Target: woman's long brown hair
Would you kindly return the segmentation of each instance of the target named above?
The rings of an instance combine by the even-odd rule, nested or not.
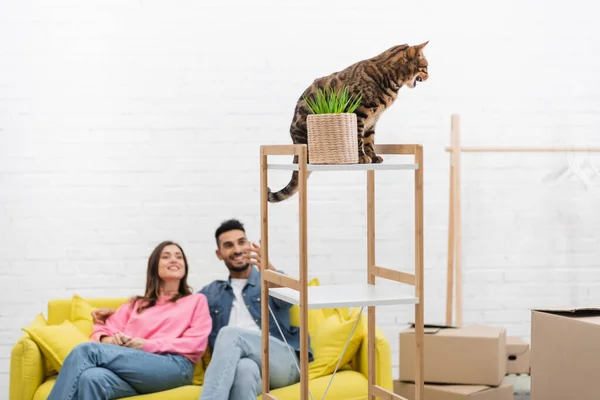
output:
[[[185,272],[180,282],[177,294],[168,301],[174,302],[181,298],[191,294],[192,292],[191,288],[187,285],[188,267],[187,259],[183,250],[178,244],[171,241],[164,241],[155,248],[148,259],[146,288],[144,296],[135,296],[133,304],[140,300],[142,301],[142,305],[138,308],[137,312],[140,313],[145,309],[153,307],[158,299],[161,280],[158,271],[159,262],[162,251],[167,245],[176,245],[180,250],[183,257],[185,268]]]

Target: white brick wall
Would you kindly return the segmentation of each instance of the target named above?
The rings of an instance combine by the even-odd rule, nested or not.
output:
[[[599,5],[589,2],[564,6],[559,2],[410,2],[378,1],[367,7],[365,2],[225,2],[91,1],[2,1],[0,24],[0,397],[7,396],[10,351],[21,330],[52,298],[68,296],[125,296],[142,291],[146,258],[156,243],[169,237],[182,243],[191,261],[191,284],[197,289],[226,272],[214,255],[213,231],[221,220],[237,216],[246,223],[251,239],[260,238],[258,148],[261,143],[290,143],[288,128],[296,99],[310,81],[400,43],[416,44],[427,40],[431,79],[413,91],[403,89],[396,104],[381,118],[377,142],[422,143],[425,147],[426,321],[443,322],[448,212],[448,145],[450,113],[461,113],[465,145],[600,145],[600,41],[595,20]],[[528,337],[530,307],[595,304],[600,300],[599,189],[584,191],[574,183],[546,184],[540,179],[564,162],[563,154],[464,154],[463,159],[464,321],[506,326],[510,334]],[[335,173],[310,176],[310,274],[327,283],[363,281],[366,254],[364,175]],[[412,175],[395,172],[378,175],[377,263],[410,271],[414,261]],[[297,199],[271,207],[272,261],[292,274],[297,274]],[[381,307],[377,322],[391,342],[396,375],[399,329],[413,318],[410,308]],[[273,172],[270,177],[273,190],[287,183],[289,173]]]

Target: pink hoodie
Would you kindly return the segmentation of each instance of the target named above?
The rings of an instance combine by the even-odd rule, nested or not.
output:
[[[133,310],[130,302],[119,307],[116,312],[107,319],[104,325],[100,324],[94,324],[90,340],[98,342],[103,335],[112,336],[120,331],[131,337],[145,339],[143,350],[152,353],[167,353],[183,355],[189,359],[195,364],[200,360],[206,349],[209,335],[212,329],[212,321],[209,311],[207,299],[204,294],[196,293],[180,299],[174,303],[168,302],[169,296],[160,296],[155,306],[143,310],[139,315],[136,311],[140,302],[138,302]]]

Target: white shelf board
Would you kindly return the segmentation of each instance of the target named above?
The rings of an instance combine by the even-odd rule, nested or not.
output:
[[[416,304],[420,301],[415,296],[399,293],[397,286],[374,285],[366,284],[332,285],[308,286],[308,309],[343,307],[368,306],[395,305],[404,304]],[[284,287],[269,288],[269,293],[271,296],[298,306],[300,305],[300,292],[290,288]]]
[[[307,164],[307,171],[356,171],[379,170],[414,170],[418,169],[418,164],[414,163],[395,164],[393,163],[383,163],[375,164],[372,163],[368,164]],[[284,164],[268,163],[268,169],[275,170],[288,170],[295,171],[299,170],[298,164]]]

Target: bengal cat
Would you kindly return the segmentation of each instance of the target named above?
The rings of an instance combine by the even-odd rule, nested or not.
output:
[[[310,113],[303,96],[314,98],[318,89],[326,87],[338,90],[348,86],[349,96],[360,93],[362,97],[361,105],[354,111],[357,116],[358,139],[358,153],[359,163],[380,163],[384,160],[374,152],[374,140],[376,125],[382,113],[394,103],[401,87],[415,88],[418,82],[422,82],[428,80],[428,63],[422,51],[428,42],[412,46],[405,44],[395,46],[374,57],[360,61],[340,71],[317,79],[306,89],[297,102],[290,130],[291,137],[294,144],[307,144],[307,128],[306,117]],[[298,191],[298,172],[294,171],[291,179],[285,187],[277,192],[268,191],[268,202],[275,203],[291,198]],[[292,162],[298,163],[297,155]]]

